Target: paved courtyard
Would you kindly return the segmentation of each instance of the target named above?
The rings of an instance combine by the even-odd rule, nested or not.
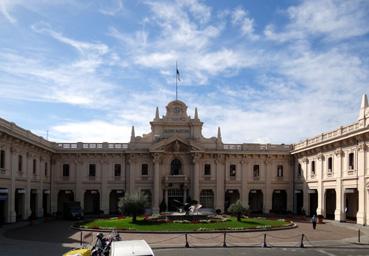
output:
[[[155,249],[156,255],[188,255],[189,251],[191,255],[208,255],[242,255],[246,250],[248,255],[267,253],[269,255],[309,255],[308,252],[318,255],[369,255],[369,228],[352,224],[329,222],[317,226],[317,230],[313,230],[310,223],[304,222],[297,222],[298,227],[290,230],[276,231],[266,232],[266,242],[269,247],[289,247],[288,249],[264,248],[260,248],[263,242],[265,232],[235,233],[229,233],[226,237],[226,244],[229,248],[222,248],[224,238],[224,234],[220,233],[216,234],[188,234],[188,242],[191,247],[220,247],[218,248],[208,248],[200,249],[184,248],[185,242],[185,236],[182,234],[130,234],[126,233],[122,234],[123,239],[144,239]],[[81,232],[70,229],[72,222],[66,221],[51,221],[47,223],[39,223],[31,226],[27,223],[20,223],[4,226],[1,230],[0,244],[1,248],[0,255],[60,255],[65,252],[74,247],[79,246],[81,236]],[[88,232],[83,232],[84,243],[91,243],[95,235]],[[301,238],[301,234],[305,234],[304,244],[307,248],[313,246],[315,249],[301,249],[297,248],[300,244]],[[351,249],[350,253],[344,254],[343,251],[334,248],[342,248]],[[359,227],[361,231],[361,245],[357,244]],[[172,247],[177,247],[183,249],[169,249]]]

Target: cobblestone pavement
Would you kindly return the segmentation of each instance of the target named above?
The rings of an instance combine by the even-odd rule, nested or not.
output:
[[[268,246],[275,247],[299,247],[301,240],[301,235],[304,234],[304,245],[307,247],[311,246],[318,247],[349,247],[365,254],[351,254],[354,255],[369,255],[369,250],[359,251],[363,247],[369,248],[369,228],[353,224],[330,222],[318,225],[317,230],[313,230],[310,223],[304,222],[296,222],[298,227],[294,229],[277,231],[263,232],[233,233],[226,234],[226,242],[227,246],[249,246],[260,247],[263,243],[264,233],[266,233],[266,242]],[[70,229],[72,222],[58,220],[45,223],[40,223],[30,226],[29,223],[19,223],[5,226],[0,229],[0,255],[25,255],[29,256],[36,255],[60,255],[71,248],[80,246],[81,232]],[[120,235],[125,239],[145,239],[152,247],[157,249],[158,255],[174,255],[168,250],[159,250],[160,248],[175,247],[185,247],[185,234],[133,234],[124,233]],[[188,234],[188,242],[191,247],[206,247],[223,246],[224,238],[224,234],[219,233],[215,234]],[[214,255],[240,255],[235,252],[243,252],[246,248],[218,248]],[[90,232],[83,232],[84,243],[93,243],[93,238],[97,235]],[[357,245],[359,227],[361,236],[361,244]],[[225,250],[230,253],[234,252],[237,254],[216,254],[219,253],[225,253],[221,250]],[[184,253],[192,248],[176,251]],[[339,252],[335,255],[346,255]],[[210,249],[200,249],[205,252]],[[307,255],[305,254],[295,254],[298,255]]]

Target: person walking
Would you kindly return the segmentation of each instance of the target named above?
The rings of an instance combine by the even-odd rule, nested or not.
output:
[[[316,215],[314,214],[312,217],[311,221],[313,226],[314,231],[316,229],[317,219]]]

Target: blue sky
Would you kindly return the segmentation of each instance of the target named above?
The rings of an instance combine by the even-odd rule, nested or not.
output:
[[[303,139],[356,121],[360,105],[361,94],[369,92],[369,1],[352,0],[348,1],[319,0],[291,1],[284,0],[216,1],[185,0],[179,1],[136,1],[114,0],[109,1],[35,0],[0,0],[0,116],[45,137],[48,129],[50,139],[55,141],[114,142],[129,142],[131,125],[135,125],[137,135],[151,131],[149,123],[154,117],[156,105],[164,115],[166,104],[175,98],[175,64],[177,60],[181,76],[179,96],[189,107],[188,113],[193,116],[194,108],[198,108],[200,118],[204,123],[203,133],[207,137],[215,136],[219,125],[222,130],[223,141],[230,143],[260,142],[265,143],[295,143]]]

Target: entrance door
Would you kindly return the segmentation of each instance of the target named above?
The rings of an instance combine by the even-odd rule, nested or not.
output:
[[[225,193],[225,205],[224,210],[227,211],[231,204],[235,203],[240,199],[240,195],[238,190],[227,190]]]
[[[356,188],[347,188],[349,189],[345,189],[345,205],[346,219],[349,220],[356,221],[356,215],[358,211],[358,192]]]
[[[49,210],[48,211],[49,206],[48,208],[49,202],[49,194],[45,193],[45,190],[42,196],[42,201],[43,211],[43,215],[44,217],[48,216]]]
[[[179,209],[183,203],[184,201],[184,191],[180,189],[168,189],[168,211],[179,211]]]
[[[301,190],[297,190],[296,192],[295,190],[296,202],[296,212],[298,215],[305,214],[302,212],[303,208],[303,191]]]
[[[16,221],[21,220],[26,218],[25,215],[24,207],[25,203],[25,190],[23,189],[17,189],[15,195],[15,203]]]
[[[62,215],[63,213],[64,215],[64,204],[66,203],[73,202],[74,200],[74,195],[72,191],[68,190],[60,190],[58,193],[58,205],[57,203],[58,214]]]
[[[94,190],[88,190],[85,192],[84,199],[84,213],[87,214],[99,214],[100,212],[100,196],[98,191]]]
[[[252,213],[262,213],[263,209],[263,194],[261,190],[251,190],[249,193],[249,208]]]
[[[31,190],[30,200],[31,216],[33,218],[35,218],[37,215],[36,210],[37,212],[37,190]]]
[[[109,203],[109,210],[110,214],[114,215],[119,213],[118,201],[119,203],[120,198],[124,197],[124,191],[122,190],[113,190],[110,192]]]
[[[2,224],[6,222],[6,214],[7,208],[8,194],[2,193],[0,193],[0,226],[1,228]]]
[[[273,190],[272,201],[272,210],[274,213],[278,213],[281,214],[286,213],[287,209],[287,194],[285,190],[275,190],[274,192]]]
[[[326,218],[329,219],[333,219],[335,218],[336,200],[336,194],[335,189],[327,189],[325,193],[325,200]]]
[[[310,193],[309,195],[310,211],[310,216],[316,215],[316,212],[318,204],[318,194],[316,190],[315,189],[315,193]]]

